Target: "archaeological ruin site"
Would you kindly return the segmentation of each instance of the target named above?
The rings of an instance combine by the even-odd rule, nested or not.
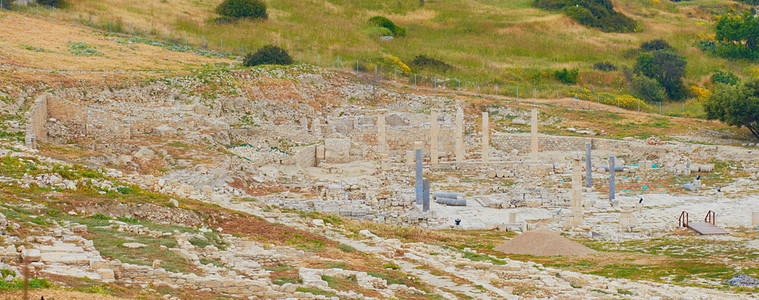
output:
[[[212,38],[190,37],[125,18],[118,29],[101,14],[88,13],[80,0],[59,9],[16,0],[9,8],[0,3],[0,299],[742,299],[759,298],[759,141],[752,133],[759,111],[744,126],[713,116],[708,103],[726,98],[722,85],[698,85],[710,79],[685,77],[689,97],[679,103],[662,82],[666,101],[652,102],[616,86],[645,76],[620,62],[612,71],[594,69],[583,61],[573,64],[575,83],[562,81],[573,70],[531,72],[527,67],[512,69],[514,61],[491,63],[510,75],[464,77],[461,64],[424,71],[421,63],[404,65],[405,56],[374,60],[313,50],[306,59],[284,33],[292,62],[247,66],[246,46],[224,41],[218,53],[206,49]],[[593,32],[593,41],[613,52],[637,46],[657,30],[658,15],[634,15],[644,33],[613,33],[585,27],[559,12],[545,13],[527,5],[517,11],[546,15],[568,28]],[[422,11],[386,15],[409,28],[405,38],[393,31],[372,39],[373,43],[399,43],[422,34],[422,25],[436,18],[438,2],[414,2]],[[706,11],[679,4],[648,5],[645,11],[703,16]],[[275,26],[295,13],[269,1],[268,19],[255,26]],[[632,41],[623,47],[601,39],[616,35]],[[626,14],[643,9],[630,3],[613,3]],[[344,7],[319,0],[317,5],[338,14]],[[752,110],[752,99],[723,111]],[[691,60],[697,48],[689,44],[678,50]],[[698,73],[699,61],[690,61],[686,74]],[[692,0],[701,7],[722,7]],[[217,22],[208,26],[244,26]],[[636,64],[637,51],[626,62]],[[739,68],[755,68],[751,60]],[[743,81],[757,76],[740,73]],[[532,19],[530,26],[548,26]],[[497,0],[496,11],[507,10]]]

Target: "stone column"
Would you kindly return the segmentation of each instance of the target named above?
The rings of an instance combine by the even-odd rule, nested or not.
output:
[[[580,161],[579,157],[574,157],[572,163],[572,197],[571,201],[572,209],[572,217],[571,226],[577,226],[581,225],[583,216],[582,205],[582,179],[581,174]]]
[[[488,112],[482,112],[482,161],[484,162],[488,162],[489,160],[489,116]]]
[[[615,162],[614,164],[615,157],[610,155],[609,160],[609,199],[611,203],[615,198]]]
[[[418,141],[414,143],[415,153],[415,184],[416,200],[416,204],[421,205],[423,204],[423,171],[422,158],[423,160],[422,151],[423,143]]]
[[[430,146],[430,161],[432,165],[438,165],[438,153],[439,155],[438,146],[438,142],[439,130],[438,117],[439,113],[436,109],[431,112],[430,123],[430,133],[431,137]]]
[[[455,143],[455,148],[456,164],[462,164],[465,158],[465,152],[463,142],[463,109],[459,106],[456,113]]]
[[[531,114],[531,157],[530,157],[533,162],[537,162],[538,144],[538,112],[536,109],[532,109]]]
[[[422,211],[425,212],[429,211],[430,205],[430,184],[429,179],[424,179],[423,182],[423,201],[422,203],[423,207]]]
[[[586,146],[587,150],[586,159],[586,187],[591,189],[592,185],[592,173],[591,152],[591,143],[587,141]]]
[[[386,137],[386,132],[385,113],[378,115],[377,125],[378,129],[378,148],[381,159],[387,159],[389,155],[388,154],[388,147]]]
[[[302,117],[301,120],[301,126],[303,127],[303,131],[305,132],[309,132],[308,119],[307,117]]]

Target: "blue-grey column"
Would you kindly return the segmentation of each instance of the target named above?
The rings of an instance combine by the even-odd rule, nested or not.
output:
[[[614,200],[615,198],[615,163],[614,161],[615,157],[610,155],[609,160],[609,198],[610,202]]]
[[[423,190],[422,155],[422,150],[420,149],[415,150],[416,170],[415,184],[416,198],[416,204],[421,205],[423,200]]]
[[[429,179],[424,179],[423,182],[423,207],[422,211],[426,213],[429,209],[430,205],[430,184]]]
[[[592,173],[591,152],[591,143],[587,141],[586,146],[587,150],[586,161],[586,187],[591,189],[592,185]]]

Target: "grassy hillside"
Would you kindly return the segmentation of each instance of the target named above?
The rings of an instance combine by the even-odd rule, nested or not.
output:
[[[216,24],[214,9],[222,0],[195,1],[183,0],[106,0],[100,1],[68,0],[71,4],[65,12],[58,10],[56,18],[71,23],[76,17],[87,25],[92,15],[94,25],[106,30],[127,31],[142,35],[150,28],[152,38],[166,40],[167,30],[172,41],[183,45],[186,31],[188,42],[202,48],[204,37],[208,48],[220,51],[222,40],[224,51],[239,54],[243,43],[247,51],[270,43],[288,48],[295,59],[314,64],[331,65],[338,55],[348,68],[354,68],[360,59],[362,68],[373,69],[373,65],[366,63],[387,54],[397,56],[407,64],[418,54],[437,58],[455,67],[444,76],[461,79],[465,89],[473,89],[473,81],[485,82],[482,91],[492,92],[495,82],[501,86],[500,93],[515,94],[515,84],[527,91],[537,87],[539,95],[548,96],[565,87],[553,78],[553,71],[562,68],[580,68],[579,86],[620,94],[628,93],[622,71],[603,72],[590,68],[596,62],[609,61],[618,66],[631,66],[636,56],[634,50],[641,42],[663,37],[687,58],[686,86],[702,85],[714,70],[727,70],[743,76],[755,76],[756,64],[744,61],[734,62],[709,56],[692,45],[699,36],[712,33],[713,17],[732,11],[742,5],[728,1],[700,0],[674,3],[660,0],[643,1],[621,0],[614,3],[617,9],[639,22],[639,31],[632,33],[607,33],[585,27],[559,13],[533,8],[530,0],[476,0],[426,1],[422,8],[417,0],[378,1],[358,0],[267,1],[269,19],[264,21],[245,20],[229,24]],[[385,16],[407,29],[407,36],[388,41],[382,41],[366,20],[375,15]],[[49,17],[52,11],[42,10],[41,14]],[[414,73],[426,73],[411,66]],[[34,7],[23,8],[34,14]],[[384,71],[388,74],[393,71],[386,67]]]

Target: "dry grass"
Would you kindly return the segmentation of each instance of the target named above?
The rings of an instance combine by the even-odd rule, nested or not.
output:
[[[21,67],[52,71],[94,71],[110,73],[116,73],[140,71],[177,71],[190,68],[198,68],[206,64],[227,63],[232,62],[225,59],[204,57],[190,53],[174,52],[159,47],[136,43],[118,43],[110,38],[99,35],[93,35],[89,28],[76,27],[66,24],[51,22],[43,19],[27,18],[14,13],[8,13],[4,11],[0,13],[0,44],[5,45],[3,58],[4,64]],[[71,54],[68,43],[84,42],[103,54],[102,56],[82,56]],[[30,50],[30,48],[41,49],[45,50]]]

